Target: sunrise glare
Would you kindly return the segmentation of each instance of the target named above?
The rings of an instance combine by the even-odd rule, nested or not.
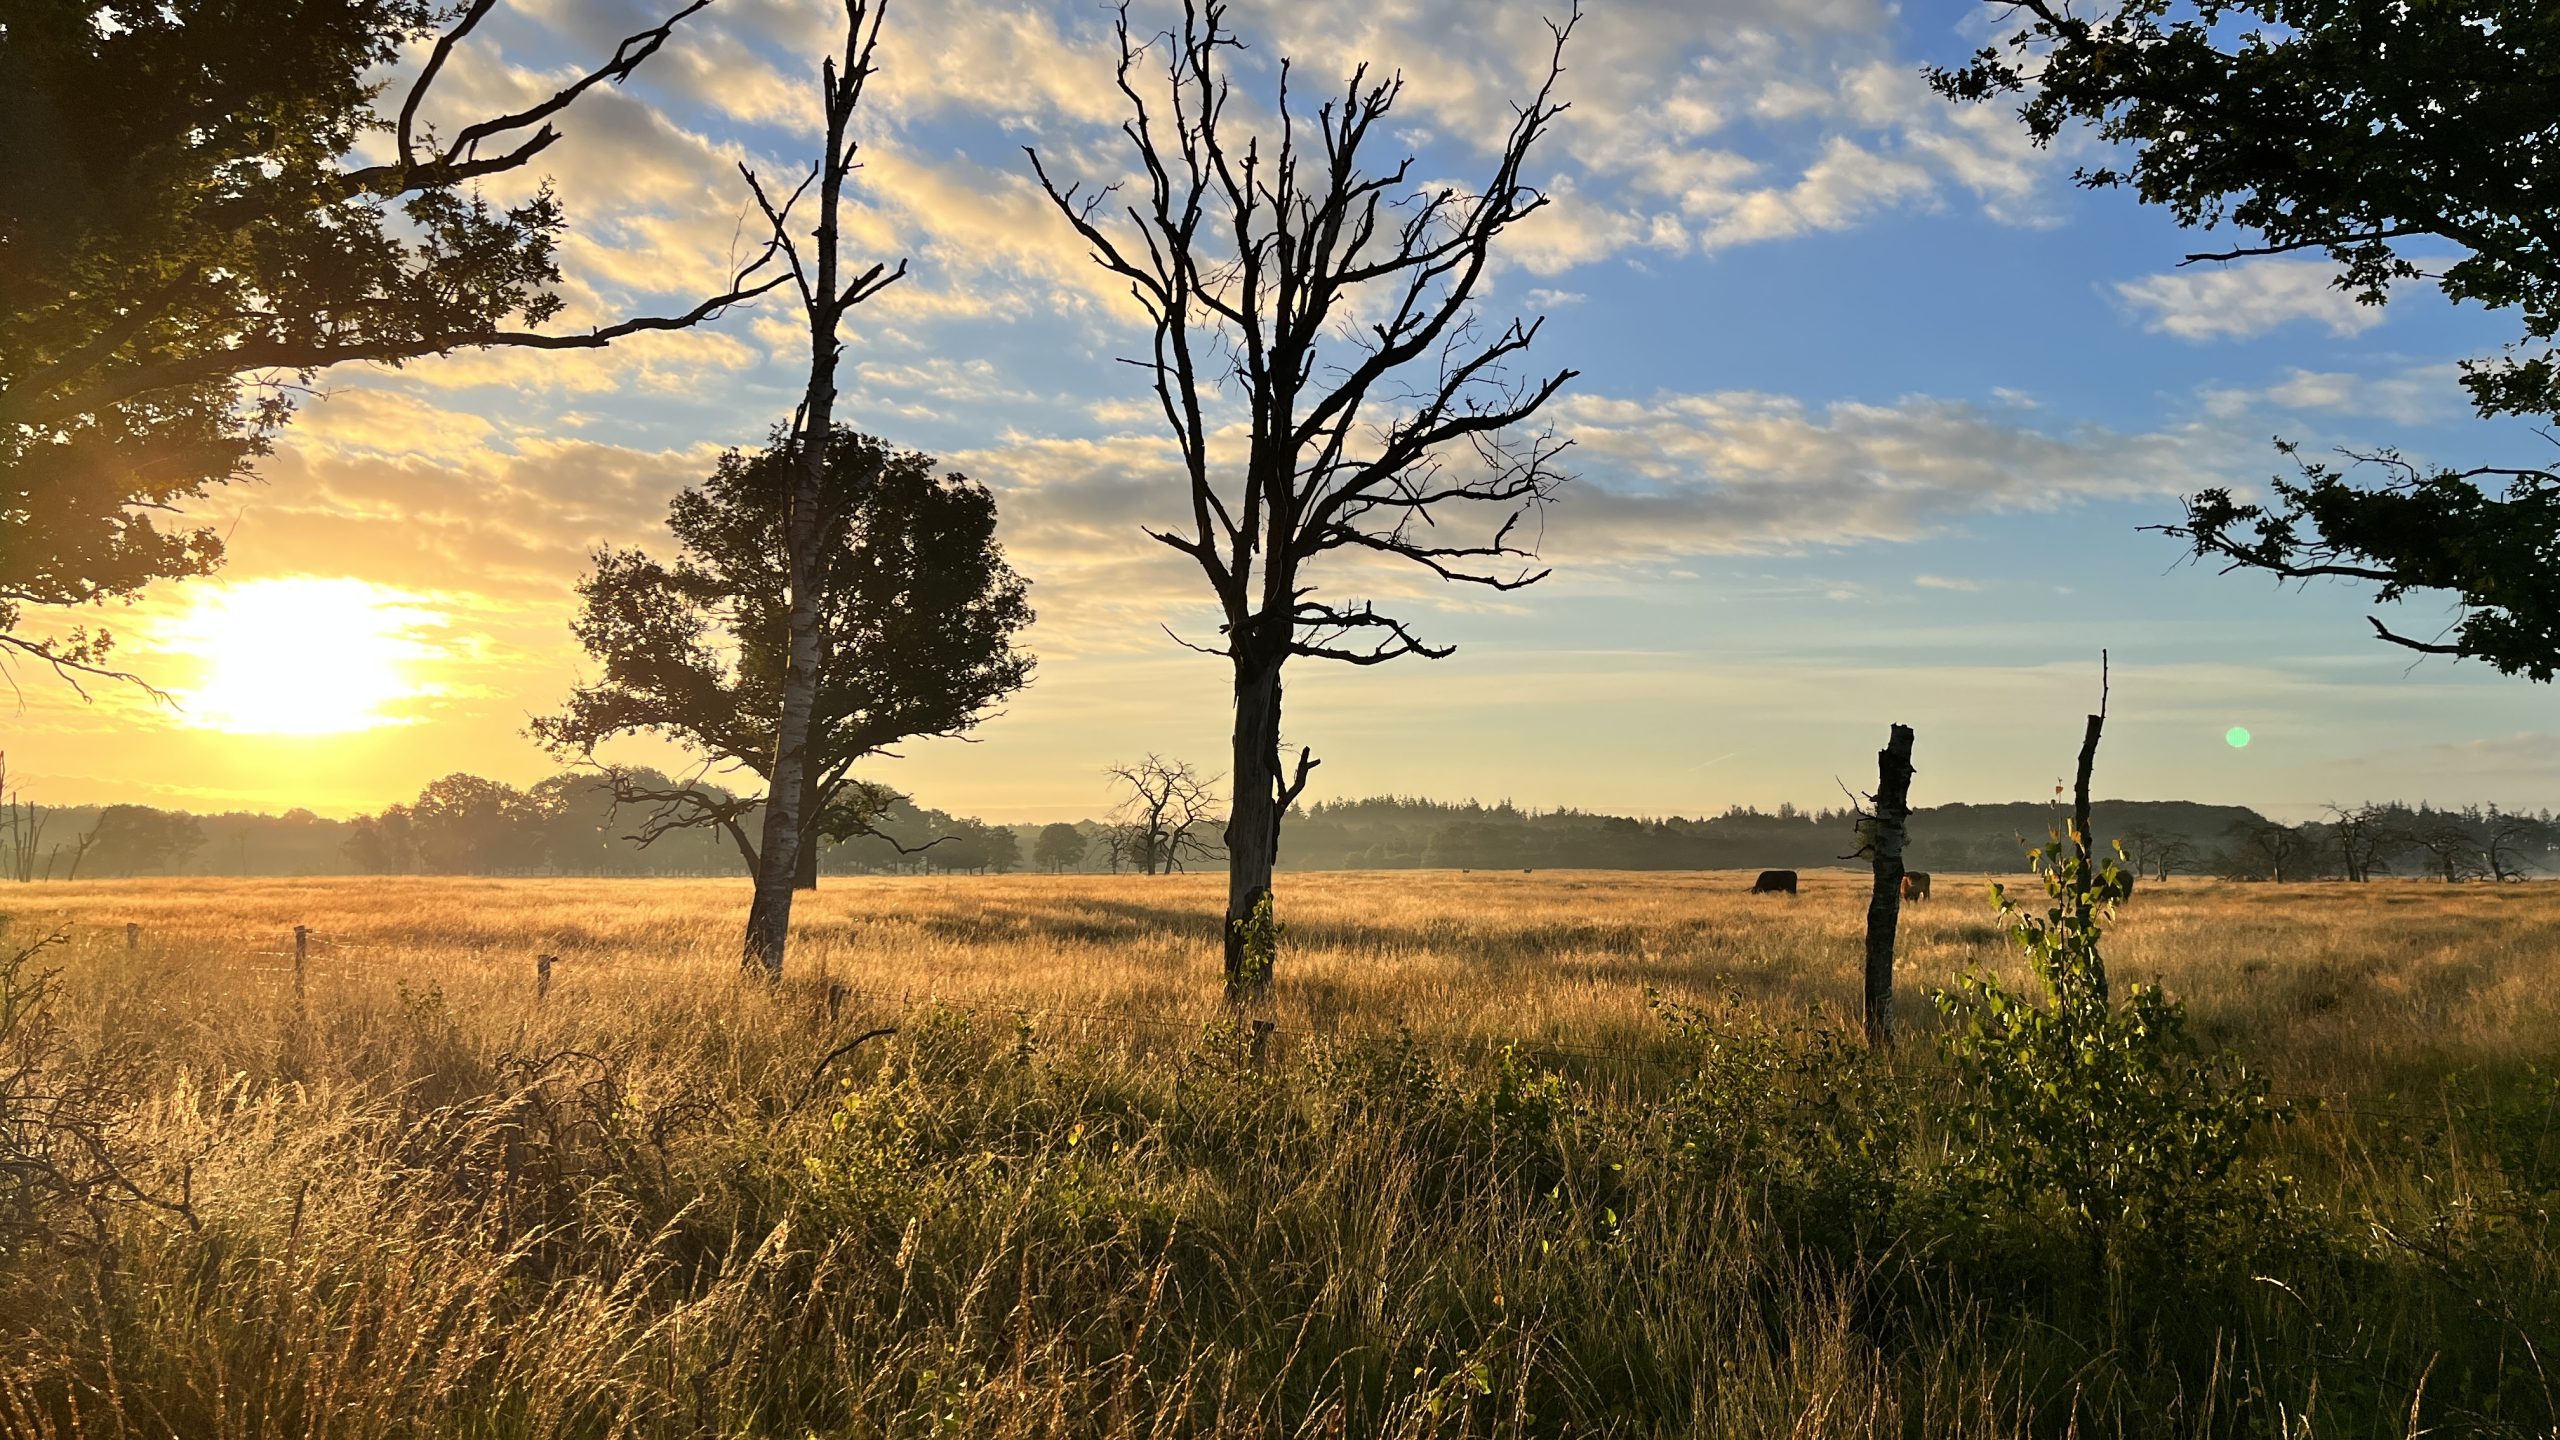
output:
[[[165,646],[201,665],[201,680],[177,692],[179,722],[191,727],[242,735],[330,736],[409,722],[400,705],[434,692],[424,673],[436,649],[423,638],[441,619],[408,595],[351,578],[292,577],[208,587],[195,593],[193,606],[171,625]]]

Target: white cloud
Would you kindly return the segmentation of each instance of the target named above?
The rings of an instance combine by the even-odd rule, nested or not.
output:
[[[1981,582],[1968,579],[1941,576],[1930,574],[1917,575],[1913,583],[1919,588],[1968,593],[1979,592],[1985,588]]]
[[[2118,300],[2140,317],[2144,329],[2193,341],[2251,337],[2293,322],[2312,322],[2338,337],[2354,336],[2382,322],[2380,306],[2363,305],[2333,284],[2336,269],[2325,260],[2264,258],[2208,269],[2186,269],[2115,284]]]
[[[2381,375],[2289,368],[2282,379],[2263,387],[2220,387],[2206,390],[2203,397],[2208,413],[2230,417],[2269,405],[2295,411],[2375,417],[2400,424],[2424,424],[2444,420],[2463,411],[2466,401],[2458,383],[2458,366],[2438,363]]]
[[[1577,565],[1640,563],[1695,554],[1768,552],[1923,539],[1974,515],[2051,510],[2088,502],[2171,496],[2212,481],[2223,457],[2243,449],[2220,429],[2174,428],[2134,434],[2091,426],[2038,431],[1961,401],[1912,396],[1886,405],[1845,401],[1817,408],[1788,397],[1751,392],[1712,392],[1630,400],[1581,395],[1559,403],[1555,419],[1575,444],[1567,459],[1583,475],[1548,516],[1549,556]]]

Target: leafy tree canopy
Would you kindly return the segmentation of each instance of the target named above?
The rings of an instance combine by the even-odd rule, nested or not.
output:
[[[828,450],[818,585],[822,658],[803,808],[809,833],[838,841],[870,833],[888,794],[852,780],[854,764],[908,738],[961,735],[1028,682],[1034,661],[1012,643],[1032,617],[1024,583],[996,543],[996,503],[987,489],[919,454],[836,426]],[[770,780],[788,629],[785,505],[793,460],[787,435],[761,452],[724,454],[711,477],[672,502],[668,523],[680,546],[671,564],[636,549],[600,548],[572,630],[605,674],[574,692],[562,713],[535,721],[531,733],[555,752],[589,759],[612,737],[643,733],[674,741],[702,757],[706,769],[743,769]],[[644,838],[678,826],[719,825],[748,858],[755,852],[742,821],[758,800],[681,784],[627,789],[629,801],[655,807]]]
[[[523,168],[559,137],[548,122],[591,87],[624,79],[704,0],[625,40],[604,64],[528,107],[439,133],[419,117],[436,75],[497,0],[166,0],[14,0],[0,16],[0,652],[29,656],[69,676],[108,674],[108,643],[94,632],[38,639],[15,633],[26,609],[128,598],[151,580],[209,572],[223,553],[212,530],[166,519],[215,484],[244,476],[290,414],[293,394],[321,368],[356,359],[389,363],[486,344],[584,348],[639,329],[686,326],[751,293],[744,280],[685,316],[637,319],[566,336],[531,331],[559,313],[557,243],[565,218],[545,183],[502,205],[480,195],[477,181]],[[380,77],[410,46],[434,39],[428,61],[393,107]]]
[[[2077,172],[2086,187],[2125,188],[2189,226],[2253,231],[2256,242],[2190,256],[2191,261],[2314,252],[2337,262],[2340,286],[2377,305],[2401,282],[2429,279],[2450,299],[2516,315],[2519,333],[2499,354],[2467,363],[2463,381],[2481,415],[2560,416],[2560,207],[2560,148],[2549,143],[2560,102],[2560,11],[2541,0],[2435,0],[2415,5],[2363,0],[2109,0],[2081,14],[2049,0],[1995,0],[2020,28],[1964,65],[1932,72],[1939,92],[1962,102],[2016,96],[2029,135],[2044,144],[2085,126],[2113,145],[2107,161]],[[2383,602],[2423,590],[2448,591],[2461,613],[2440,637],[2405,636],[2373,621],[2382,638],[2418,651],[2473,657],[2546,683],[2560,667],[2560,477],[2545,469],[2419,467],[2386,450],[2342,466],[2306,463],[2262,505],[2210,488],[2189,500],[2187,523],[2166,527],[2203,557],[2285,578],[2333,577],[2373,582]]]

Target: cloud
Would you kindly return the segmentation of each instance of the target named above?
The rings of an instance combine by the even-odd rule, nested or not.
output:
[[[1945,577],[1929,574],[1922,574],[1915,577],[1913,583],[1920,588],[1959,592],[1979,592],[1985,588],[1981,582],[1968,579]]]
[[[2416,425],[2445,420],[2463,412],[2468,402],[2458,383],[2460,369],[2452,363],[2412,367],[2381,375],[2289,368],[2282,379],[2262,387],[2214,387],[2203,392],[2208,413],[2233,416],[2266,405],[2293,411],[2376,417],[2399,424]]]
[[[2113,287],[2120,302],[2139,317],[2144,329],[2192,341],[2251,337],[2297,321],[2317,323],[2335,337],[2353,336],[2382,323],[2382,307],[2358,304],[2351,294],[2334,286],[2335,268],[2325,260],[2264,258],[2208,269],[2183,270],[2120,282]]]
[[[1548,515],[1549,556],[1580,565],[1634,562],[1696,554],[1780,552],[1865,543],[1911,541],[1944,531],[1969,516],[2053,510],[2083,503],[2175,495],[2215,473],[2233,438],[2221,430],[2192,427],[2128,433],[2102,427],[2030,428],[1962,401],[1915,395],[1887,404],[1842,401],[1818,407],[1782,395],[1726,391],[1626,399],[1580,395],[1559,403],[1554,418],[1574,443],[1566,458],[1583,476]]]

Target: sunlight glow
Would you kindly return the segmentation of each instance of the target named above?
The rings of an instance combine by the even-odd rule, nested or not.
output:
[[[202,680],[178,693],[182,724],[229,733],[310,736],[348,733],[413,722],[416,717],[391,713],[397,703],[439,692],[416,676],[421,663],[442,654],[420,636],[446,623],[444,615],[416,606],[417,597],[349,578],[298,577],[250,581],[207,588],[196,593],[194,608],[174,623],[167,646],[202,662]]]

